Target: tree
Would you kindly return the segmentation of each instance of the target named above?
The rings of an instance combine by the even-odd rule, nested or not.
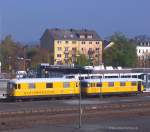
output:
[[[41,47],[28,47],[26,50],[26,55],[28,59],[31,59],[31,67],[34,68],[40,63],[47,63],[51,60],[49,60],[50,55],[48,51],[48,50],[40,48]]]
[[[106,65],[110,65],[115,67],[119,66],[126,67],[133,67],[135,66],[137,61],[136,48],[136,44],[132,41],[127,38],[121,33],[116,33],[110,37],[110,41],[115,43],[114,44],[114,45],[110,47],[105,50],[104,51],[104,64]]]
[[[87,57],[85,56],[87,55],[81,54],[78,56],[77,55],[77,60],[76,65],[83,66],[85,66],[89,64],[89,61]]]
[[[12,37],[10,36],[12,35],[7,35],[9,36],[6,36],[4,40],[3,39],[0,45],[0,60],[2,63],[2,70],[6,72],[9,71],[15,70],[16,66],[15,68],[16,59],[21,52],[18,51],[22,51],[20,49],[22,48],[21,45],[13,41]]]

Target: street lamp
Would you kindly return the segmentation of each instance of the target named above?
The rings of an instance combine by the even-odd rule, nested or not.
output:
[[[80,72],[81,72],[79,68],[79,128],[81,128],[82,125],[82,106],[81,106],[82,104],[81,104],[82,96],[81,97]],[[78,57],[79,60],[78,61],[79,61],[79,66],[80,66],[80,58],[79,57],[81,56],[78,54],[78,55],[76,55]],[[80,68],[80,67],[79,67]]]

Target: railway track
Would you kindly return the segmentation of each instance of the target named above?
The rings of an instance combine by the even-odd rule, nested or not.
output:
[[[90,111],[90,112],[94,111],[98,111],[102,112],[106,110],[108,111],[111,110],[122,110],[135,109],[135,108],[139,109],[150,108],[150,101],[148,100],[140,100],[142,101],[125,102],[116,103],[106,104],[96,104],[82,105],[82,111],[85,113]],[[17,110],[7,111],[1,111],[0,113],[0,117],[12,116],[17,115],[31,114],[35,114],[46,113],[52,114],[56,113],[54,114],[70,113],[74,113],[79,111],[78,105],[76,106],[65,107],[61,106],[63,107],[45,108],[47,107],[43,108],[28,108],[19,110],[15,109]]]
[[[66,107],[61,106],[63,107],[55,108],[30,108],[22,110],[9,111],[5,112],[6,111],[0,112],[0,130],[7,130],[30,127],[35,124],[40,124],[49,123],[51,124],[56,123],[61,123],[68,122],[73,123],[78,122],[79,109],[78,106]],[[96,104],[86,105],[82,105],[82,119],[83,121],[88,120],[94,118],[99,118],[103,119],[107,118],[120,117],[140,116],[149,116],[150,114],[150,101],[148,100],[144,101],[142,100],[140,101],[126,102],[107,104]]]

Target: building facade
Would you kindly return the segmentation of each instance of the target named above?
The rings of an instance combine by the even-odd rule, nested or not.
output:
[[[142,41],[144,42],[138,42],[136,47],[138,60],[138,67],[149,67],[150,65],[150,42],[146,41],[147,42]]]
[[[44,48],[48,49],[51,55],[51,64],[62,65],[75,64],[77,60],[77,57],[83,54],[89,59],[93,61],[91,62],[95,65],[103,64],[102,63],[102,41],[101,39],[95,31],[91,30],[81,30],[71,29],[67,30],[59,29],[47,29],[42,36],[40,40],[40,45],[43,49]]]

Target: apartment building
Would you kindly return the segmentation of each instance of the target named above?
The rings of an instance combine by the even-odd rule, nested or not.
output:
[[[102,41],[98,34],[93,30],[81,29],[83,30],[71,29],[66,30],[62,29],[47,29],[42,36],[40,40],[40,46],[49,50],[50,54],[53,55],[50,59],[52,60],[51,63],[51,64],[62,65],[75,64],[75,63],[77,60],[77,56],[79,56],[82,54],[86,55],[86,57],[92,61],[93,65],[97,65],[102,64]]]
[[[150,41],[140,41],[142,42],[138,42],[136,47],[138,60],[138,66],[141,67],[149,67],[150,65]]]

